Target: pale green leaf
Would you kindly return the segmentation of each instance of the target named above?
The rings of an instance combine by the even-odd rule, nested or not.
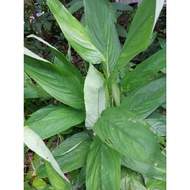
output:
[[[157,20],[163,7],[164,3],[165,0],[156,0],[156,9],[155,13],[154,26],[155,26]]]
[[[33,180],[32,185],[39,190],[44,189],[47,185],[45,181],[44,181],[40,178],[37,177]]]
[[[106,60],[103,56],[97,49],[93,43],[92,39],[87,31],[79,21],[61,4],[59,0],[47,0],[47,4],[49,7],[60,27],[64,35],[70,44],[75,50],[83,59],[87,61],[95,64],[101,62]]]
[[[39,60],[50,63],[48,60],[44,59],[41,57],[37,55],[28,49],[24,47],[24,55],[26,55],[35,59]]]
[[[37,58],[32,57],[25,54],[24,59],[24,68],[26,73],[31,77],[46,91],[51,95],[61,102],[75,108],[79,109],[83,109],[84,107],[83,83],[72,73],[67,71],[65,71],[56,66],[55,65]]]
[[[107,107],[108,103],[108,90],[106,85],[105,84],[105,80],[102,74],[91,64],[90,65],[87,76],[85,80],[84,89],[84,96],[86,112],[85,127],[86,125],[87,129],[92,129],[95,122],[96,122],[100,115],[103,110]]]
[[[70,182],[69,181],[62,172],[58,164],[49,150],[46,146],[45,144],[39,136],[32,130],[27,126],[25,126],[24,129],[24,142],[30,149],[36,153],[45,160],[49,162],[53,168],[59,175],[64,181],[66,183]]]
[[[79,124],[84,121],[85,117],[85,115],[83,111],[77,110],[67,106],[59,106],[52,105],[45,107],[33,113],[25,123],[25,125],[27,125],[34,131],[43,139],[45,139],[62,132],[66,130],[75,125]]]
[[[116,28],[115,27],[115,18],[114,13],[117,11],[113,9],[112,4],[111,4],[106,0],[84,0],[84,4],[85,18],[87,30],[88,30],[95,44],[99,51],[103,54],[106,59],[106,60],[105,64],[109,64],[103,67],[105,67],[107,72],[111,71],[115,64],[120,54],[121,49],[118,37]]]
[[[143,118],[145,118],[150,114],[158,107],[163,104],[166,100],[166,78],[164,74],[163,76],[155,78],[154,80],[148,82],[141,86],[140,86],[129,93],[128,93],[126,98],[122,101],[121,106],[126,109],[133,112]]]
[[[87,159],[86,178],[86,186],[87,190],[98,189],[103,190],[120,190],[120,175],[121,171],[120,170],[120,154],[116,151],[111,148],[104,143],[97,137],[96,136],[90,148],[90,151]]]
[[[165,171],[165,157],[161,154],[160,147],[157,141],[155,134],[149,129],[150,127],[146,121],[142,119],[138,116],[130,112],[125,109],[118,107],[108,108],[102,112],[101,116],[95,124],[93,129],[103,142],[107,143],[110,147],[115,149],[119,152],[124,156],[129,159],[140,164],[145,164],[159,172],[153,172],[154,175],[158,177],[162,176],[162,172],[159,171]],[[141,173],[147,172],[142,169]],[[130,168],[139,171],[136,168]]]
[[[132,71],[123,78],[121,82],[123,92],[127,92],[131,90],[132,90],[146,82],[158,72],[166,66],[166,49],[162,49],[160,50],[151,56],[140,64]]]

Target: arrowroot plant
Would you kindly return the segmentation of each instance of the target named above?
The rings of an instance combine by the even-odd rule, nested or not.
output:
[[[43,158],[43,162],[35,171],[36,176],[49,179],[53,189],[58,190],[76,189],[78,188],[90,190],[127,190],[132,189],[139,190],[150,189],[148,190],[166,189],[166,180],[165,125],[165,116],[156,110],[165,106],[166,98],[166,78],[165,74],[166,54],[165,48],[161,49],[139,64],[132,70],[128,72],[132,59],[137,55],[147,49],[156,22],[163,6],[164,0],[142,0],[131,23],[124,45],[120,44],[116,28],[116,11],[112,3],[106,0],[83,0],[85,21],[85,27],[57,0],[47,0],[47,4],[59,25],[65,37],[70,45],[85,62],[89,64],[87,75],[84,77],[61,52],[40,38],[33,35],[27,36],[37,39],[51,49],[56,56],[53,63],[42,58],[25,48],[24,57],[24,67],[26,76],[35,81],[37,85],[32,85],[33,97],[55,98],[59,104],[46,106],[33,113],[25,122],[25,145]],[[81,131],[67,138],[51,152],[44,143],[43,140],[64,132],[72,127],[80,127]],[[76,183],[72,183],[64,174],[75,170],[79,171]],[[26,87],[26,92],[31,91],[31,84]]]

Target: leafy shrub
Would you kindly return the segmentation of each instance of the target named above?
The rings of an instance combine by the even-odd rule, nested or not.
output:
[[[166,51],[165,46],[132,69],[131,59],[147,49],[157,20],[163,5],[163,1],[143,0],[138,9],[130,26],[124,45],[120,44],[115,24],[117,19],[115,6],[106,0],[83,0],[84,9],[85,27],[57,0],[46,0],[48,5],[69,44],[80,56],[83,60],[89,64],[87,75],[84,77],[62,53],[45,41],[34,35],[28,36],[38,40],[48,46],[56,56],[53,62],[42,58],[25,48],[24,65],[26,76],[28,81],[25,93],[31,98],[56,99],[56,103],[44,107],[33,113],[25,122],[25,144],[45,161],[35,169],[36,180],[33,184],[34,187],[38,181],[45,189],[52,187],[47,187],[43,179],[49,180],[54,189],[74,189],[78,188],[92,190],[99,189],[103,190],[136,189],[165,189],[165,176],[166,172],[165,161],[165,139],[166,134],[165,125],[165,93],[166,77],[165,73]],[[69,134],[51,153],[43,141],[57,135]],[[33,80],[30,86],[29,80]]]

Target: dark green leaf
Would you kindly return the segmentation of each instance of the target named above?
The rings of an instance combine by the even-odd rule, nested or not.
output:
[[[82,167],[86,164],[87,158],[89,151],[91,142],[91,138],[86,134],[85,133],[81,133],[74,135],[67,139],[56,148],[52,153],[54,155],[55,159],[59,165],[63,173],[69,172]],[[47,176],[46,172],[44,170],[44,165],[42,165],[36,169],[36,172],[37,176],[43,177],[43,178]]]
[[[44,21],[43,24],[46,29],[50,31],[51,29],[51,23],[48,21]]]
[[[128,110],[133,112],[143,118],[145,118],[150,114],[158,107],[166,101],[166,78],[164,74],[163,76],[155,78],[154,80],[148,82],[141,86],[140,86],[129,93],[128,93],[126,98],[125,98],[121,104],[122,107],[127,109]]]
[[[157,180],[153,178],[150,178],[146,177],[145,180],[146,188],[147,186],[148,190],[166,190],[166,181],[162,180]]]
[[[84,0],[85,19],[87,28],[95,44],[99,51],[103,54],[106,59],[105,65],[103,66],[109,75],[109,71],[110,69],[111,71],[114,66],[120,54],[120,45],[117,33],[115,26],[115,19],[114,12],[116,12],[113,8],[111,4],[106,0]],[[109,66],[109,70],[106,69],[108,69]]]
[[[82,169],[81,169],[77,179],[76,185],[78,186],[76,187],[80,187],[85,183],[86,179],[86,164],[85,167],[84,165]]]
[[[67,71],[71,72],[71,73],[75,74],[75,75],[81,83],[84,83],[84,80],[81,74],[72,63],[70,63],[62,53],[54,47],[49,44],[49,43],[38,37],[32,34],[33,35],[26,36],[29,38],[34,38],[48,46],[53,52],[57,57],[58,60],[59,58],[60,64],[56,66],[58,66],[64,70]]]
[[[72,151],[76,148],[83,142],[89,139],[90,137],[87,133],[84,132],[78,133],[67,139],[52,151],[52,154],[55,156],[53,157],[62,156],[70,152],[71,151]]]
[[[28,76],[27,80],[25,77],[24,82],[24,97],[25,99],[30,98],[41,98],[48,99],[52,97],[52,96],[47,93],[42,87],[38,85],[34,85]]]
[[[122,3],[116,2],[111,4],[118,10],[123,11],[132,11],[133,9],[130,5]]]
[[[97,137],[96,136],[90,148],[90,151],[87,159],[86,180],[86,186],[87,190],[98,189],[105,190],[119,190],[120,188],[120,154],[116,151],[109,147],[104,143]]]
[[[165,67],[166,63],[166,49],[161,49],[163,50],[160,50],[156,53],[144,61],[140,64],[132,71],[123,78],[121,82],[122,88],[124,92],[127,92],[134,89],[139,86],[146,82],[152,77],[159,71]]]
[[[143,0],[140,4],[138,8],[134,18],[131,24],[127,37],[120,56],[110,76],[110,81],[114,80],[117,76],[118,71],[122,68],[134,57],[141,52],[147,49],[152,34],[153,28],[157,19],[157,13],[159,13],[162,7],[163,6],[155,6],[157,5],[157,1],[147,0]]]
[[[72,151],[67,152],[65,155],[61,156],[54,157],[59,164],[62,171],[65,172],[74,171],[72,170],[78,169],[82,167],[86,164],[87,158],[88,155],[91,142],[91,139],[87,139],[80,143],[76,148],[74,147]]]
[[[122,26],[118,24],[116,24],[116,26],[117,32],[119,36],[127,38],[125,37],[127,37],[127,33],[126,29]]]
[[[77,110],[70,107],[64,106],[55,106],[51,105],[37,111],[31,115],[29,119],[25,122],[25,125],[27,125],[33,130],[43,139],[45,139],[61,132],[84,121],[85,115],[83,111]]]
[[[147,190],[144,185],[142,175],[129,169],[124,169],[126,170],[122,171],[123,175],[124,175],[121,180],[121,190]]]
[[[83,7],[83,1],[79,1],[75,2],[72,6],[69,7],[71,8],[68,9],[71,14],[75,13],[76,11]]]
[[[35,29],[35,30],[40,31],[42,26],[42,24],[43,23],[39,22],[36,21],[33,25]]]
[[[162,176],[162,171],[165,172],[165,157],[161,154],[160,147],[157,141],[155,134],[149,129],[151,127],[145,121],[138,116],[130,112],[125,109],[118,107],[110,108],[103,111],[101,116],[95,124],[94,126],[94,130],[101,140],[108,144],[110,147],[115,149],[127,158],[134,162],[136,162],[140,164],[149,166],[149,169],[152,169],[154,175],[158,177]],[[147,170],[142,168],[141,173],[145,174]],[[130,168],[138,171],[138,168]]]
[[[67,71],[65,71],[54,65],[49,62],[45,61],[41,58],[38,58],[36,54],[35,57],[37,58],[31,57],[31,55],[27,53],[24,57],[24,63],[25,72],[29,75],[45,90],[51,95],[61,102],[78,109],[82,109],[84,108],[84,104],[83,83],[81,83],[75,75]]]
[[[165,180],[166,178],[165,171],[163,171],[159,169],[158,169],[153,165],[147,164],[140,161],[135,160],[124,156],[121,156],[121,164],[126,167],[143,174],[147,176],[153,177],[157,179]]]

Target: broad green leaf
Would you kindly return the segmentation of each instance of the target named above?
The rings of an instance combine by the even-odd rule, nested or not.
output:
[[[52,152],[52,153],[55,158],[61,169],[64,173],[72,171],[78,169],[82,167],[86,164],[87,158],[89,151],[91,142],[91,138],[86,134],[83,132],[72,136],[67,139],[62,143],[55,149]],[[43,177],[43,178],[47,176],[46,172],[44,170],[44,165],[42,165],[36,169],[36,172],[37,176]]]
[[[120,172],[121,174],[120,167],[120,154],[116,151],[108,146],[104,143],[97,137],[96,136],[90,148],[90,151],[87,159],[86,178],[86,186],[87,190],[99,190],[97,189],[104,190],[120,190]]]
[[[55,190],[69,190],[71,189],[71,185],[69,183],[65,183],[65,182],[61,177],[54,169],[50,163],[45,161],[45,166],[49,180],[51,184]]]
[[[99,51],[103,54],[106,59],[106,65],[107,63],[106,69],[107,73],[112,70],[120,54],[121,49],[118,37],[116,28],[115,27],[115,18],[113,14],[114,11],[112,5],[106,0],[84,0],[84,4],[85,18],[87,30],[88,30],[95,44]]]
[[[70,183],[69,181],[62,172],[58,164],[49,150],[46,146],[45,144],[39,136],[32,130],[27,126],[25,126],[24,129],[24,143],[33,151],[45,160],[50,163],[53,168],[59,175],[64,181],[64,183]]]
[[[122,171],[123,175],[124,175],[121,180],[121,190],[133,190],[131,189],[138,190],[147,190],[144,185],[144,181],[141,174],[140,174],[129,169],[124,169],[126,170]]]
[[[165,67],[166,63],[166,49],[161,49],[153,55],[144,61],[140,64],[132,71],[123,78],[121,82],[123,92],[127,92],[131,90],[132,90],[146,82],[152,77],[159,71]]]
[[[95,46],[92,40],[92,39],[87,31],[79,21],[58,1],[60,0],[47,0],[47,4],[49,7],[60,27],[64,35],[70,44],[75,50],[83,59],[87,61],[96,64],[106,60],[105,59]]]
[[[114,80],[117,76],[118,71],[124,67],[131,59],[141,52],[147,49],[152,33],[155,22],[156,22],[159,11],[162,7],[159,6],[157,9],[156,5],[157,7],[157,1],[155,0],[143,0],[140,4],[129,29],[129,31],[120,56],[115,66],[114,67],[112,73],[111,71],[110,81]]]
[[[86,112],[85,127],[86,125],[87,129],[92,129],[95,123],[99,117],[102,111],[107,107],[108,103],[108,90],[106,85],[105,84],[105,80],[102,74],[91,64],[90,65],[87,76],[85,80],[84,89],[84,96]]]
[[[155,176],[163,174],[159,171],[165,171],[165,157],[161,154],[160,147],[157,141],[155,134],[149,129],[150,127],[147,122],[135,114],[124,109],[120,107],[115,107],[113,108],[108,108],[102,112],[101,116],[95,124],[93,129],[103,142],[105,142],[107,145],[121,153],[124,156],[132,161],[148,165],[149,166],[157,171],[158,169],[158,173],[154,172]],[[139,171],[136,168],[130,168]],[[147,172],[142,170],[141,173]]]
[[[88,155],[91,142],[91,139],[87,139],[82,142],[75,148],[74,147],[72,151],[66,152],[68,153],[62,156],[59,156],[55,157],[56,160],[59,164],[62,171],[65,172],[74,171],[72,170],[78,169],[82,167],[86,164],[87,158]]]
[[[65,71],[54,65],[49,62],[46,62],[40,59],[31,57],[25,54],[24,59],[24,64],[25,72],[31,77],[46,91],[51,95],[61,102],[70,106],[78,109],[82,109],[84,108],[83,91],[83,85],[73,73],[66,71]]]
[[[24,97],[25,99],[32,98],[38,98],[49,99],[53,97],[50,95],[45,91],[44,91],[42,87],[38,85],[36,86],[33,85],[28,83],[29,84],[25,84],[24,91]]]
[[[77,110],[67,106],[59,106],[52,105],[45,107],[33,113],[30,117],[25,123],[25,125],[27,125],[34,131],[43,139],[45,139],[66,130],[75,125],[79,124],[84,121],[85,117],[85,115],[83,111]]]
[[[55,156],[53,157],[62,156],[72,151],[78,147],[81,143],[89,139],[90,137],[87,133],[83,132],[75,134],[71,137],[70,137],[63,142],[57,147],[52,151],[52,154]]]
[[[166,169],[162,170],[155,167],[158,164],[153,165],[147,164],[140,161],[135,160],[124,156],[121,156],[121,164],[126,167],[143,174],[147,176],[153,177],[157,179],[164,180],[166,179],[165,170]]]
[[[157,180],[153,178],[149,178],[147,177],[145,178],[145,182],[147,189],[148,190],[166,190],[166,181],[162,180]]]
[[[58,50],[47,42],[43,40],[43,39],[36,36],[32,34],[26,37],[30,38],[34,38],[48,46],[59,59],[62,63],[62,67],[61,68],[66,71],[68,71],[74,74],[76,75],[74,76],[78,76],[77,77],[81,82],[82,84],[84,80],[80,72],[75,68],[73,64],[68,61],[64,55],[65,54],[63,54]]]
[[[24,77],[24,97],[25,99],[30,98],[37,98],[50,99],[52,96],[47,93],[42,87],[38,85],[34,85],[29,77],[25,74]]]
[[[36,177],[33,182],[32,185],[39,190],[44,189],[47,185],[45,181],[44,181],[40,178]],[[59,175],[59,174],[58,173],[58,175]]]
[[[140,86],[129,93],[128,93],[126,98],[124,98],[121,104],[122,107],[125,108],[130,111],[133,112],[143,118],[145,118],[151,113],[158,107],[166,101],[166,78],[164,74],[163,76],[159,77],[156,78],[151,81],[148,82],[141,86]]]

